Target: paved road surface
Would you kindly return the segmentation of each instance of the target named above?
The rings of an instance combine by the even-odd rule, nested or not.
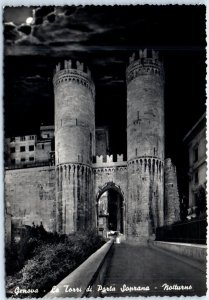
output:
[[[106,280],[103,286],[108,287],[110,291],[100,295],[109,296],[134,296],[169,295],[177,296],[178,295],[199,295],[197,296],[205,295],[206,291],[206,277],[205,273],[177,258],[178,256],[173,256],[155,249],[144,246],[134,245],[123,243],[121,244],[115,244],[113,255],[109,269],[107,273]],[[165,290],[161,285],[166,284],[170,286],[178,285],[179,286],[191,286],[193,288],[189,290]],[[122,292],[120,288],[135,287],[139,288],[140,287],[149,287],[149,290],[143,291],[127,291]]]

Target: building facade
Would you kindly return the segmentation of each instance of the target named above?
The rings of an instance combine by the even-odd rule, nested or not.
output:
[[[5,139],[5,151],[4,149],[5,157],[5,167],[14,167],[18,168],[32,166],[36,164],[47,163],[53,163],[54,157],[54,126],[40,126],[40,131],[39,135],[34,134],[30,135],[18,136]]]
[[[175,169],[170,161],[165,160],[164,148],[165,144],[164,125],[164,72],[162,63],[159,59],[157,51],[141,50],[131,57],[126,72],[127,94],[127,161],[119,153],[115,159],[109,152],[109,141],[107,128],[95,130],[95,87],[89,70],[80,62],[65,61],[64,65],[58,64],[53,78],[55,101],[55,166],[51,165],[40,167],[34,165],[24,169],[7,168],[5,172],[5,197],[11,201],[14,223],[21,225],[30,222],[42,222],[45,228],[49,230],[67,234],[96,228],[105,235],[109,230],[121,232],[126,239],[133,239],[143,243],[154,237],[156,228],[179,220],[179,203]],[[41,139],[34,138],[33,145],[39,161],[50,161],[49,141],[53,139],[53,134],[47,136],[47,128],[43,128],[45,132]],[[169,184],[172,177],[174,181],[174,185]],[[165,189],[166,178],[169,178]]]
[[[201,213],[202,214],[206,214],[206,174],[207,170],[206,157],[206,114],[204,114],[186,135],[183,140],[188,154],[188,174],[189,178],[188,195],[189,200],[188,203],[189,208],[188,209],[188,218],[194,218]]]

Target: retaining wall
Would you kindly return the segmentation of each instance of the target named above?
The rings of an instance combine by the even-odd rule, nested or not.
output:
[[[196,244],[182,243],[165,242],[159,241],[153,241],[151,244],[156,247],[159,248],[167,250],[178,254],[181,255],[194,259],[201,262],[206,262],[207,250],[207,246],[205,245]]]
[[[111,252],[113,244],[113,240],[111,240],[106,243],[98,250],[94,253],[83,263],[76,269],[66,277],[55,287],[47,294],[42,298],[49,299],[56,297],[69,298],[69,297],[80,298],[86,296],[98,295],[97,285],[103,285],[104,279],[108,265],[108,259],[110,259]],[[90,286],[92,289],[91,291]]]

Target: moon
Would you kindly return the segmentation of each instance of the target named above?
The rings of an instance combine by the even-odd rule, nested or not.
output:
[[[26,24],[29,25],[33,23],[33,18],[32,17],[28,17],[26,20]]]

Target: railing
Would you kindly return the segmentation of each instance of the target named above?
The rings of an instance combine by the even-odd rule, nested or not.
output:
[[[160,227],[156,229],[156,240],[159,241],[177,242],[188,243],[206,244],[206,233],[207,223],[206,219],[202,219],[200,220],[194,220],[168,226]]]

